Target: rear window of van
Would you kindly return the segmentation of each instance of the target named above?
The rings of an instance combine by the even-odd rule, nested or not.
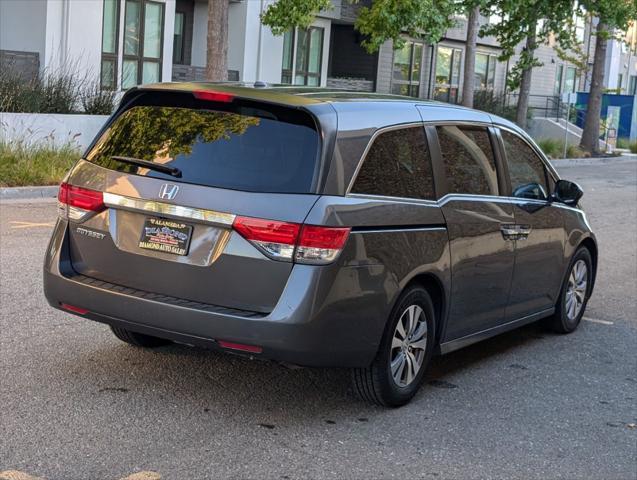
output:
[[[96,141],[86,155],[87,160],[104,167],[128,173],[214,187],[257,192],[286,193],[308,193],[312,191],[319,149],[319,136],[311,115],[298,110],[277,108],[228,107],[190,108],[177,106],[173,105],[135,105],[119,114]],[[113,158],[118,156],[144,160],[181,170],[180,178],[148,168],[128,164]]]

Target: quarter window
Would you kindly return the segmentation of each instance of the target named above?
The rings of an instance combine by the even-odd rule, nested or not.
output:
[[[492,146],[487,129],[483,128],[456,126],[438,126],[437,130],[440,147],[446,174],[449,193],[456,193],[482,195],[498,195],[497,175]]]
[[[423,127],[414,127],[389,131],[381,134],[377,137],[369,150],[351,191],[354,193],[420,199],[434,199],[435,195],[430,153],[427,144]]]
[[[527,143],[517,135],[506,131],[502,131],[502,137],[508,162],[510,179],[511,179],[512,193],[514,197],[537,199],[543,200],[547,198],[547,176],[543,161]]]

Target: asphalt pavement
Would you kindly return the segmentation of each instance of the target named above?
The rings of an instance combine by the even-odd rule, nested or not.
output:
[[[148,351],[127,346],[115,338],[106,326],[50,309],[42,294],[41,265],[56,212],[55,203],[45,200],[0,203],[0,472],[13,470],[50,480],[116,480],[136,472],[154,472],[163,479],[244,478],[273,479],[315,478],[532,479],[637,479],[637,162],[559,166],[563,177],[580,182],[586,192],[583,202],[600,245],[600,265],[596,288],[580,328],[566,337],[545,332],[539,325],[531,325],[434,360],[427,383],[410,405],[393,410],[369,406],[351,397],[347,370],[295,369],[179,345]]]

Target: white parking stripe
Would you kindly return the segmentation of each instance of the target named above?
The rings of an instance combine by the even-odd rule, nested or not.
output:
[[[586,317],[582,317],[582,319],[593,323],[596,323],[604,325],[614,325],[614,322],[605,320],[597,319]]]

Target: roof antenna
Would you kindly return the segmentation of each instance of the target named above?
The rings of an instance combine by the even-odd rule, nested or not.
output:
[[[267,88],[268,86],[267,82],[259,80],[255,81],[253,86],[256,88]]]

